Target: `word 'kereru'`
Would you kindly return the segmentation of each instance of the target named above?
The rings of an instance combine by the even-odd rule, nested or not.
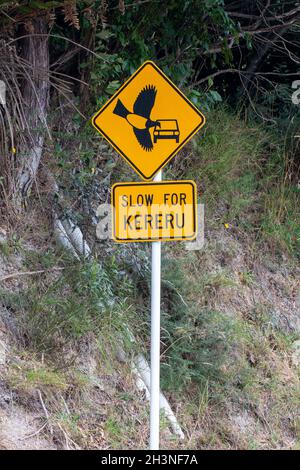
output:
[[[157,92],[156,88],[152,85],[148,85],[140,92],[134,104],[132,113],[127,109],[119,99],[118,100],[113,113],[121,117],[126,119],[133,128],[134,133],[139,143],[144,150],[149,151],[153,150],[153,145],[150,133],[149,128],[157,126],[160,127],[160,123],[157,121],[151,121],[150,116],[154,104]]]

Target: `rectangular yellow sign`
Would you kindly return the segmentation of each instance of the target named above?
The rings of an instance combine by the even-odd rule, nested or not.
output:
[[[193,240],[196,236],[197,223],[196,219],[197,209],[196,184],[192,181],[163,181],[165,182],[139,183],[117,183],[112,188],[112,201],[113,239],[118,242],[164,241]]]

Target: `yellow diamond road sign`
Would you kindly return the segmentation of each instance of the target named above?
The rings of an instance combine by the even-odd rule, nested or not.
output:
[[[196,217],[197,213],[196,186],[194,181],[176,181],[125,183],[116,183],[112,188],[112,205],[113,237],[115,241],[122,242],[155,241],[192,240],[196,237],[197,225]]]
[[[144,180],[151,180],[155,175],[188,141],[205,123],[205,119],[203,115],[163,73],[153,62],[148,61],[143,64],[100,110],[93,118],[93,125],[114,147]]]

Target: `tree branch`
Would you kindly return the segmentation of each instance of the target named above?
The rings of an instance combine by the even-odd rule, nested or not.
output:
[[[277,21],[281,20],[285,18],[288,18],[295,15],[300,12],[300,5],[292,10],[281,15],[277,15],[265,17],[262,18],[266,21]],[[261,19],[263,15],[254,15],[237,12],[227,12],[228,15],[233,17],[249,19]]]
[[[56,271],[60,271],[66,269],[63,267],[55,267],[53,268],[40,270],[34,271],[21,272],[17,272],[4,276],[0,278],[0,282],[16,277],[22,276],[35,275],[47,272]]]

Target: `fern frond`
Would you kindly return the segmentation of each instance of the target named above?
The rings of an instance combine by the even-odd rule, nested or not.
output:
[[[79,30],[80,28],[79,20],[78,15],[76,4],[76,0],[64,0],[64,21],[68,24],[73,26],[74,28]]]

